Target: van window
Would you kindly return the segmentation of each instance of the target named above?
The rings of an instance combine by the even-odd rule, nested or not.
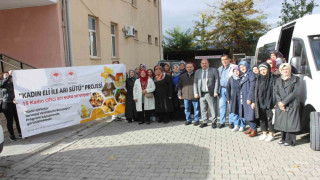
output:
[[[304,66],[305,70],[305,74],[311,78],[312,78],[307,56],[306,53],[305,47],[303,41],[304,40],[298,39],[294,39],[293,42],[294,46],[293,44],[293,57],[300,57],[301,61],[301,66]]]
[[[276,42],[272,42],[272,43],[265,44],[264,46],[259,48],[258,51],[258,53],[257,64],[261,64],[261,63],[266,61],[269,57],[270,59],[270,52],[274,50],[275,50]]]
[[[320,69],[320,50],[319,52],[320,46],[320,35],[315,36],[309,37],[311,49],[312,49],[313,56],[315,61],[317,70],[319,71]]]

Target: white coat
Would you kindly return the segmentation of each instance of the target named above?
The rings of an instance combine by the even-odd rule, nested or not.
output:
[[[137,79],[135,82],[133,90],[133,99],[136,100],[137,98],[136,106],[136,110],[139,112],[143,111],[142,110],[142,99],[143,95],[141,85],[140,79]],[[144,110],[154,110],[155,108],[155,101],[154,96],[151,98],[144,97]],[[153,93],[155,90],[155,86],[154,81],[150,78],[148,78],[148,82],[147,87],[146,89],[148,93]]]

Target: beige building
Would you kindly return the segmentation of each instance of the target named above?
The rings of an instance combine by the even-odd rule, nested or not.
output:
[[[12,59],[25,64],[38,68],[108,64],[115,60],[127,65],[127,69],[133,68],[141,63],[145,64],[152,69],[162,57],[162,29],[161,0],[0,0],[0,24],[4,27],[6,27],[0,35],[0,59]]]
[[[70,0],[71,29],[73,52],[73,63],[75,66],[84,65],[109,64],[113,60],[118,60],[122,63],[126,64],[128,68],[132,68],[141,63],[145,64],[149,67],[153,67],[161,58],[162,50],[161,41],[162,43],[161,24],[161,1],[157,0]]]

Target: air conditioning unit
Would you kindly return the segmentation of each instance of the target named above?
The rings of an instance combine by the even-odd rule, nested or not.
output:
[[[135,27],[133,26],[125,26],[124,28],[125,36],[128,37],[135,37]]]

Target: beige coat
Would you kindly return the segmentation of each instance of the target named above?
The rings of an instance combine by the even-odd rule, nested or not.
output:
[[[136,106],[136,110],[139,112],[143,111],[142,110],[142,99],[143,95],[141,86],[140,79],[137,79],[135,82],[133,90],[133,99],[137,99]],[[154,96],[151,98],[144,97],[144,110],[154,110],[155,108],[155,101]],[[148,78],[148,84],[146,89],[148,93],[153,93],[155,90],[155,86],[154,81],[150,78]]]

